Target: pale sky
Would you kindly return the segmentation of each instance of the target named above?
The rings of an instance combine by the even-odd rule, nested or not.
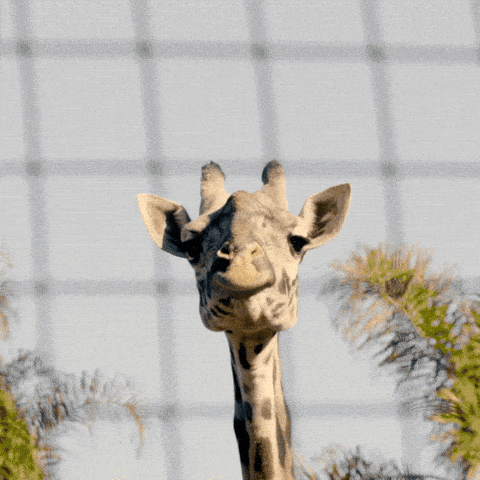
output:
[[[300,268],[299,323],[283,337],[284,384],[289,404],[303,406],[396,402],[394,377],[369,354],[352,352],[330,325],[331,307],[316,295],[332,261],[345,259],[358,245],[375,246],[392,236],[434,252],[432,265],[436,272],[448,267],[471,284],[479,286],[480,148],[480,6],[473,0],[382,0],[375,2],[349,0],[284,1],[244,2],[239,0],[151,1],[2,0],[0,7],[0,238],[14,265],[7,275],[19,288],[16,300],[21,322],[12,345],[35,349],[44,320],[53,332],[43,340],[56,367],[75,374],[100,367],[109,375],[119,372],[132,376],[154,405],[174,400],[184,409],[204,404],[223,407],[224,417],[191,416],[178,422],[175,441],[181,445],[178,470],[166,466],[159,444],[134,468],[156,469],[180,479],[241,479],[232,427],[233,392],[225,338],[207,331],[200,322],[194,277],[186,261],[156,250],[143,224],[136,202],[137,193],[154,193],[183,204],[194,218],[198,213],[200,167],[212,160],[219,163],[227,175],[227,191],[259,189],[262,166],[274,157],[285,166],[290,212],[298,214],[307,196],[348,181],[354,187],[350,211],[341,233],[329,244],[308,254]],[[306,459],[333,441],[351,447],[360,444],[398,462],[415,454],[414,465],[431,465],[431,456],[423,456],[396,415],[346,417],[339,411],[331,415],[294,417],[294,441]],[[41,310],[32,285],[37,280],[50,282],[48,310]],[[153,58],[135,54],[137,38],[150,41]],[[17,55],[19,39],[29,39],[32,56]],[[41,176],[26,175],[25,162],[40,162]],[[148,160],[159,161],[164,175],[148,175]],[[381,164],[396,164],[397,176],[384,177]],[[153,296],[155,283],[169,281],[169,291]],[[382,48],[368,57],[369,45]]]

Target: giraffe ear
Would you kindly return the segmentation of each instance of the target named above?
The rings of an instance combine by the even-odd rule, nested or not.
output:
[[[334,238],[341,230],[347,214],[351,198],[351,186],[349,183],[335,186],[314,195],[308,197],[300,213],[301,223],[300,222],[298,233],[306,237],[309,242],[304,247],[305,250],[315,248],[326,243]]]
[[[183,226],[191,221],[184,207],[177,203],[152,194],[138,194],[137,199],[141,214],[149,234],[156,244],[163,250],[174,255],[181,257],[187,257],[186,253],[181,247],[181,233]]]

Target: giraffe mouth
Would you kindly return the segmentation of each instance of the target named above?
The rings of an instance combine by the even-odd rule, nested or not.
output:
[[[263,289],[272,286],[275,282],[275,276],[272,269],[271,271],[256,272],[255,276],[248,275],[248,272],[243,272],[239,275],[232,274],[232,272],[216,272],[212,279],[212,285],[225,291],[231,294],[250,295],[254,294]]]

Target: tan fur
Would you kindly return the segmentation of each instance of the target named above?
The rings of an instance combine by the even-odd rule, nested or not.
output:
[[[294,480],[289,414],[282,391],[280,361],[278,347],[278,332],[292,327],[297,319],[297,268],[307,251],[327,242],[336,236],[344,223],[351,196],[350,184],[339,185],[309,197],[298,217],[288,212],[283,168],[277,161],[267,163],[262,175],[264,186],[253,194],[240,190],[229,196],[224,189],[224,175],[219,166],[212,162],[202,168],[200,216],[192,222],[181,205],[154,195],[138,194],[138,203],[149,234],[158,246],[169,253],[187,258],[194,269],[200,300],[200,316],[205,326],[212,331],[225,331],[230,348],[235,397],[234,427],[237,438],[244,480]]]

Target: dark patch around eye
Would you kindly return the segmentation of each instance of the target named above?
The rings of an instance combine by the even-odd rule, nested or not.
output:
[[[198,263],[200,257],[203,252],[202,246],[199,238],[194,238],[187,241],[182,244],[182,249],[186,252],[188,261],[193,264]]]
[[[306,238],[299,236],[295,235],[291,235],[293,236],[290,236],[289,240],[294,250],[298,253],[300,252],[305,245],[309,243],[309,242]]]

